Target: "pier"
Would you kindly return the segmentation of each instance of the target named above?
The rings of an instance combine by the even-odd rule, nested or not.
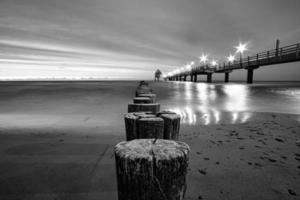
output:
[[[279,47],[279,39],[276,43],[276,48],[266,51],[258,53],[252,56],[249,56],[242,58],[242,55],[239,60],[235,60],[232,62],[224,62],[223,64],[216,67],[213,67],[207,64],[203,64],[198,66],[192,67],[190,70],[173,74],[172,76],[167,76],[166,79],[170,81],[187,81],[187,77],[190,76],[190,82],[197,82],[197,75],[207,75],[207,83],[212,83],[212,75],[215,73],[224,73],[224,81],[225,83],[229,82],[229,76],[232,71],[237,70],[243,69],[247,71],[247,83],[249,84],[253,83],[254,71],[259,68],[264,66],[280,64],[300,61],[300,43],[293,44],[288,46]]]

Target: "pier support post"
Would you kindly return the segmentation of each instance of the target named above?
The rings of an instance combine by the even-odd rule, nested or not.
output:
[[[194,82],[197,82],[197,74],[195,74],[194,77]]]
[[[211,83],[212,81],[212,73],[208,73],[207,76],[207,83]]]
[[[252,84],[253,82],[253,75],[254,69],[253,68],[249,68],[248,70],[247,68],[247,82],[248,84]]]
[[[229,72],[225,72],[225,78],[224,82],[227,83],[229,82]]]
[[[188,76],[184,75],[183,81],[186,81],[186,77]]]
[[[118,196],[118,200],[146,200],[155,199],[159,200],[184,199],[186,188],[186,177],[188,170],[188,163],[190,150],[188,145],[183,142],[179,142],[170,140],[154,139],[138,139],[140,140],[124,141],[119,143],[114,147]]]

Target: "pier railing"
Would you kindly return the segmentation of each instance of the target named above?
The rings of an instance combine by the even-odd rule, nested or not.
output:
[[[299,43],[287,46],[285,46],[280,48],[262,52],[257,54],[253,56],[248,56],[241,59],[233,62],[225,63],[220,67],[216,69],[215,68],[215,72],[220,72],[228,70],[232,70],[236,69],[247,68],[251,67],[268,65],[277,64],[288,62],[299,61],[300,59],[300,43]]]

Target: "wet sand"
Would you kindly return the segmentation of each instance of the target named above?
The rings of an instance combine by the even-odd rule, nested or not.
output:
[[[287,114],[265,113],[252,113],[253,117],[245,123],[235,124],[220,123],[207,126],[203,125],[183,125],[180,132],[180,139],[190,145],[191,149],[190,160],[190,167],[188,177],[188,187],[185,199],[267,199],[271,200],[282,199],[300,199],[300,147],[295,142],[300,139],[300,129],[299,116]],[[113,151],[114,145],[125,138],[124,131],[116,132],[110,128],[100,127],[94,129],[83,127],[46,127],[23,128],[8,126],[2,126],[0,130],[0,199],[117,199],[117,192]]]

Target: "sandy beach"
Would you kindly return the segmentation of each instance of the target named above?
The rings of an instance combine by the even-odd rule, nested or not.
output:
[[[40,86],[30,84],[26,85],[7,84],[1,85],[0,99],[1,103],[0,126],[0,199],[6,200],[25,199],[31,200],[38,199],[98,199],[117,200],[117,190],[113,149],[116,144],[125,139],[125,131],[123,117],[127,107],[127,103],[131,102],[137,82],[123,84],[120,88],[109,89],[108,83],[71,84],[62,86],[44,85]],[[300,139],[300,114],[281,114],[273,112],[260,112],[220,110],[213,105],[226,107],[229,102],[233,101],[235,108],[255,108],[260,99],[251,102],[252,97],[240,95],[252,93],[253,88],[247,88],[243,85],[232,85],[234,89],[222,90],[223,86],[198,84],[174,84],[160,83],[153,86],[162,105],[176,108],[182,114],[182,120],[179,140],[186,142],[191,148],[187,187],[186,199],[218,199],[241,200],[261,199],[265,200],[294,199],[299,199],[300,193],[300,147],[295,142]],[[198,104],[206,106],[204,111],[196,109]],[[254,88],[256,96],[266,93]],[[239,98],[230,97],[239,89]],[[281,96],[278,101],[274,98],[273,105],[281,101]],[[279,87],[278,91],[286,91]],[[291,100],[291,104],[296,102]],[[181,104],[183,108],[179,109]]]
[[[223,124],[207,126],[199,125],[182,127],[180,139],[190,145],[191,149],[190,160],[190,167],[188,175],[188,187],[185,199],[262,199],[298,199],[300,192],[298,185],[300,185],[300,147],[295,144],[300,137],[300,125],[298,121],[300,116],[286,114],[264,113],[252,113],[256,116],[250,122],[239,124]],[[113,149],[115,144],[125,139],[124,135],[95,134],[93,131],[65,129],[56,128],[42,129],[30,129],[26,130],[1,128],[0,139],[0,199],[117,199]]]

